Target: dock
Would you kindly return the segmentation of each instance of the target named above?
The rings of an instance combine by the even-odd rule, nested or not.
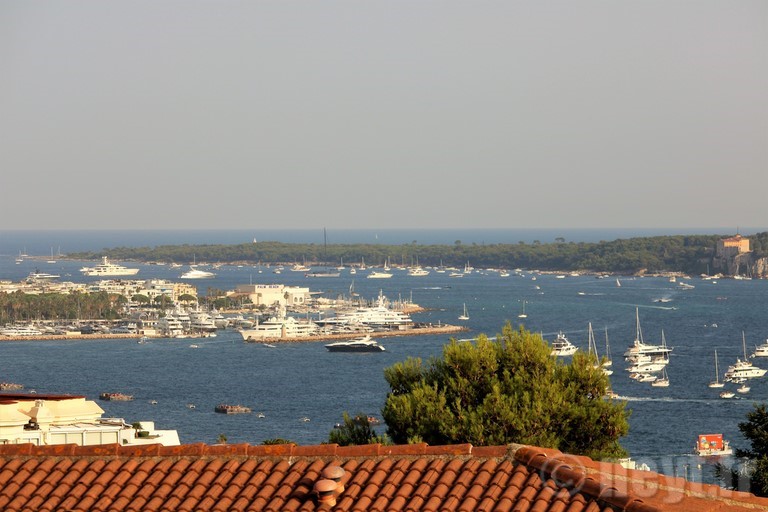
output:
[[[359,338],[366,335],[369,335],[374,338],[382,338],[433,335],[450,334],[468,331],[467,327],[444,324],[439,325],[427,324],[400,330],[396,329],[370,332],[355,332],[317,335],[298,337],[280,337],[260,338],[256,340],[245,341],[248,343],[290,343],[313,342],[341,340]]]

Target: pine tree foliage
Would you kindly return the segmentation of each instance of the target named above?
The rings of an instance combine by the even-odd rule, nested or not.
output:
[[[624,404],[604,399],[609,384],[608,377],[602,372],[593,356],[577,353],[568,365],[550,355],[550,348],[540,335],[522,329],[514,330],[508,323],[494,341],[483,334],[474,342],[453,340],[443,348],[442,358],[433,358],[427,365],[414,357],[385,369],[385,376],[391,389],[382,412],[388,428],[388,434],[395,443],[425,442],[431,445],[470,443],[477,446],[506,444],[512,442],[554,448],[570,453],[586,455],[597,459],[627,455],[618,440],[628,432],[628,413]]]

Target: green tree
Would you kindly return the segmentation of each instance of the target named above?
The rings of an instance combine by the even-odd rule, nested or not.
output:
[[[379,436],[372,427],[367,415],[359,414],[352,418],[347,412],[343,412],[343,422],[335,427],[329,434],[329,443],[334,443],[341,446],[371,444],[381,443],[382,444],[392,444],[385,436]]]
[[[765,404],[754,405],[754,410],[747,413],[746,421],[739,423],[738,427],[745,438],[750,442],[751,446],[748,450],[736,449],[736,456],[741,459],[740,466],[729,468],[718,464],[718,472],[730,481],[731,486],[740,490],[747,490],[758,496],[768,496],[768,410]]]
[[[385,377],[391,389],[382,412],[388,427],[387,433],[395,443],[427,442],[432,445],[459,443],[471,443],[478,446],[507,444],[512,442],[554,448],[570,453],[587,455],[595,459],[626,456],[618,440],[628,433],[628,413],[625,404],[604,399],[610,383],[592,355],[576,353],[569,365],[550,355],[550,348],[541,337],[522,328],[515,330],[508,323],[494,341],[483,334],[474,342],[452,340],[444,347],[442,358],[434,358],[426,365],[414,357],[385,369]]]

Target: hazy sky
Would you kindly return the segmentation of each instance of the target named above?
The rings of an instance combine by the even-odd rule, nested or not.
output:
[[[765,225],[768,207],[768,4],[765,0],[519,1],[247,0],[57,1],[5,0],[0,3],[0,228],[313,228],[724,227]]]

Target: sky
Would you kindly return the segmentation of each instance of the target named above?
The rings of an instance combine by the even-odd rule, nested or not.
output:
[[[68,0],[59,2],[4,0],[0,5],[0,229],[102,229],[483,228],[729,228],[766,225],[768,178],[768,2],[763,0],[523,1],[277,0]]]

